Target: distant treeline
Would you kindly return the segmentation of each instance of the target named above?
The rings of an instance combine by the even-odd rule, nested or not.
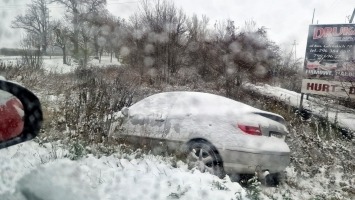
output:
[[[0,51],[0,55],[11,56],[21,56],[25,55],[26,52],[22,49],[10,48],[1,48]],[[31,53],[36,53],[36,50],[31,50],[30,49]],[[28,52],[27,53],[28,55]]]
[[[33,50],[25,49],[27,50],[15,48],[0,48],[0,55],[9,56],[22,56],[30,54],[35,54],[39,51],[37,50]],[[62,56],[62,53],[57,51],[52,51],[54,52],[47,52],[45,55],[49,54],[53,56]]]

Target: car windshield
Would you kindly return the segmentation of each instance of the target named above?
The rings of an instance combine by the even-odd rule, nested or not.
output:
[[[130,199],[353,199],[355,195],[355,122],[355,0],[292,1],[288,0],[226,0],[222,1],[212,0],[0,0],[0,199],[49,199],[91,199],[95,200]],[[36,128],[34,132],[26,127],[32,123]],[[3,89],[9,82],[14,88]]]

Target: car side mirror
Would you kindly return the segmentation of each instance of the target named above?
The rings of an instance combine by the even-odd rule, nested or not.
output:
[[[128,116],[129,108],[125,107],[124,106],[121,110],[121,112],[123,115],[123,116],[127,117]]]
[[[30,91],[22,86],[8,81],[0,80],[0,149],[4,148],[24,142],[32,139],[36,137],[40,130],[43,120],[43,116],[39,99]]]

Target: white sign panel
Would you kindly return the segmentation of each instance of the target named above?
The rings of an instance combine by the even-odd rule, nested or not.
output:
[[[354,98],[355,100],[355,83],[347,82],[331,81],[327,80],[307,79],[303,79],[302,82],[302,86],[301,91],[302,93],[311,94],[324,95],[338,97],[346,97]]]

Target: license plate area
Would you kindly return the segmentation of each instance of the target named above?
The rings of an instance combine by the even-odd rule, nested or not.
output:
[[[270,137],[274,137],[278,138],[283,139],[284,135],[283,137],[283,134],[276,132],[272,132],[272,130],[269,134]]]

